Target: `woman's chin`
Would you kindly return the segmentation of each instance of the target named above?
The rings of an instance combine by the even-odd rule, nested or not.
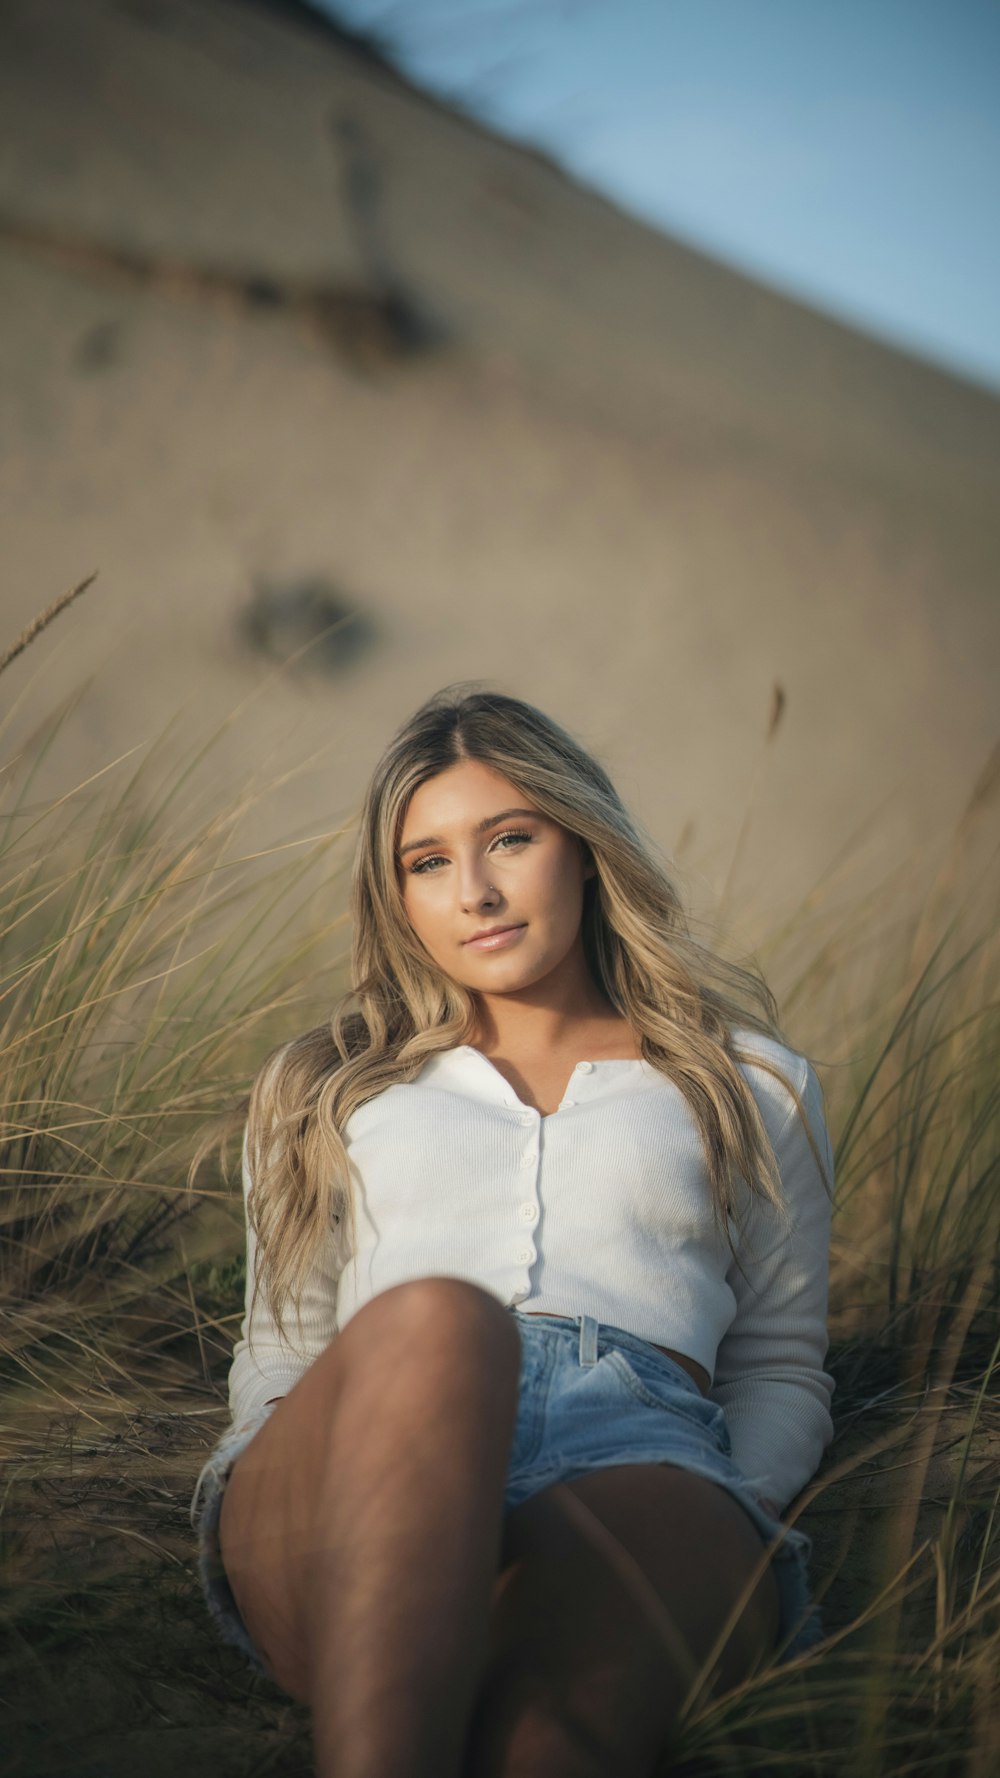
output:
[[[514,994],[534,987],[548,973],[542,966],[534,970],[520,962],[516,967],[512,960],[504,966],[497,959],[494,967],[477,969],[466,976],[463,983],[470,991],[488,994]]]

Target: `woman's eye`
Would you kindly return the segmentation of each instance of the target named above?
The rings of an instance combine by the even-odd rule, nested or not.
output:
[[[492,838],[491,849],[508,850],[517,845],[530,842],[533,837],[531,833],[519,830],[505,830]],[[442,855],[427,855],[408,867],[410,874],[436,874],[435,867],[442,863],[447,862]]]
[[[494,842],[494,846],[501,846],[502,841],[510,841],[515,843],[528,842],[533,838],[530,833],[512,830],[506,830],[497,836]],[[510,849],[506,846],[502,846],[503,850]]]

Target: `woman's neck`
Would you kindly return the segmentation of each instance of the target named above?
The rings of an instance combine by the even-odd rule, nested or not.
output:
[[[577,1052],[576,1059],[596,1059],[601,1056],[638,1054],[638,1044],[628,1022],[595,989],[595,997],[587,1003],[572,1007],[527,1004],[505,998],[505,1003],[498,1007],[484,1002],[480,996],[479,1015],[473,1043],[485,1056],[536,1057]]]

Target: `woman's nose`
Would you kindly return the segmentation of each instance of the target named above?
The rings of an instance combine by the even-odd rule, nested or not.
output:
[[[463,908],[470,909],[496,905],[500,898],[499,892],[491,880],[486,864],[480,861],[470,861],[460,869],[460,895]]]

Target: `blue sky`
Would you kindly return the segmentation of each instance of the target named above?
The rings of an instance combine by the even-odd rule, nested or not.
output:
[[[571,171],[641,218],[814,305],[1000,391],[1000,0],[328,0],[311,0],[344,22],[385,34],[409,75],[507,134],[543,147]]]

